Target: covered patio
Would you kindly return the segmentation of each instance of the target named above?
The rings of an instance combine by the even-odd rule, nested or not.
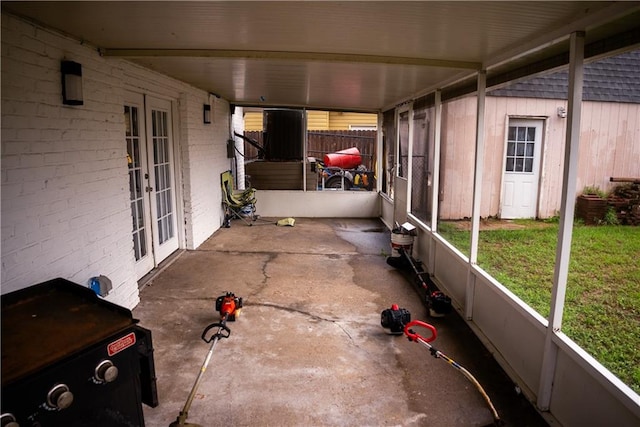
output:
[[[219,230],[196,250],[184,252],[141,289],[141,302],[133,312],[144,327],[152,328],[160,405],[155,408],[145,407],[145,420],[149,426],[165,426],[176,419],[186,400],[210,346],[200,339],[204,327],[218,320],[214,299],[230,290],[243,299],[244,307],[237,321],[227,323],[233,333],[218,343],[188,416],[188,420],[205,426],[223,425],[300,426],[392,425],[413,426],[483,426],[493,423],[492,415],[478,391],[464,376],[441,359],[432,358],[426,348],[401,336],[388,335],[380,325],[380,312],[395,303],[411,312],[412,317],[434,324],[439,334],[433,345],[469,370],[481,382],[506,426],[534,427],[547,425],[494,360],[456,312],[440,318],[429,318],[418,289],[403,274],[385,262],[391,251],[389,230],[378,219],[300,219],[291,227],[269,225],[249,227],[236,220],[230,228]]]
[[[107,275],[114,285],[104,299],[134,311],[144,325],[153,330],[161,404],[157,409],[145,408],[149,426],[165,425],[176,418],[208,347],[199,338],[203,327],[215,320],[214,299],[229,289],[246,299],[245,313],[232,327],[233,335],[221,344],[192,410],[192,419],[205,425],[230,424],[279,425],[485,425],[492,418],[474,388],[458,373],[415,344],[381,333],[379,312],[395,302],[419,318],[427,314],[411,284],[383,261],[389,250],[389,228],[406,221],[417,227],[414,255],[422,259],[433,281],[451,298],[455,313],[433,322],[441,335],[435,343],[479,377],[509,425],[540,425],[539,411],[554,426],[637,426],[640,419],[640,396],[563,333],[562,326],[576,189],[584,63],[640,46],[640,2],[551,1],[547,2],[65,2],[2,1],[2,295],[58,276],[85,285],[93,276]],[[549,317],[543,317],[477,265],[478,240],[482,203],[493,194],[483,187],[489,165],[485,164],[485,94],[510,82],[560,69],[570,71],[566,120],[560,121],[556,108],[533,115],[565,136],[557,163],[560,226]],[[232,169],[241,187],[244,159],[235,155],[245,107],[365,112],[377,114],[376,187],[370,192],[286,190],[258,190],[257,214],[269,218],[296,217],[294,228],[269,226],[224,228],[220,174]],[[461,130],[475,143],[465,153],[465,179],[447,178],[474,191],[464,201],[471,220],[470,255],[463,254],[438,233],[442,153],[458,141]],[[442,109],[467,96],[469,117],[443,124]],[[424,181],[414,180],[412,159],[420,154],[431,159]],[[423,190],[428,209],[418,215],[412,210],[414,189]],[[429,152],[414,153],[413,136],[423,134]],[[500,116],[501,128],[525,114],[514,110]],[[67,77],[81,99],[67,99]],[[297,160],[304,175],[310,168],[305,154]]]

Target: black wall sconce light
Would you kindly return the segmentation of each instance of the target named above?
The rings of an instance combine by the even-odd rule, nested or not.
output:
[[[203,122],[206,124],[210,124],[211,122],[211,105],[209,104],[204,104],[203,107]]]
[[[82,69],[81,64],[71,61],[62,60],[61,65],[62,87],[63,104],[68,105],[83,105]]]

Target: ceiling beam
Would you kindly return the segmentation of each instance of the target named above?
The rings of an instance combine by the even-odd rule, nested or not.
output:
[[[101,48],[100,52],[103,56],[124,58],[167,57],[213,58],[222,59],[249,59],[272,60],[295,60],[329,62],[362,63],[399,65],[478,70],[482,63],[476,62],[428,58],[386,56],[378,55],[348,54],[319,52],[268,51],[258,50],[231,50],[209,49],[121,49]]]

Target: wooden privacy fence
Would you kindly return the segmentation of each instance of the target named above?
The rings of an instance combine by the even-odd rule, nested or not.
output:
[[[368,170],[372,170],[375,159],[375,152],[377,132],[368,130],[364,131],[337,130],[335,131],[308,131],[308,147],[307,156],[311,157],[315,157],[322,160],[325,154],[333,153],[342,150],[354,147],[358,148],[362,158],[362,163]],[[244,146],[245,160],[254,159],[258,157],[258,150],[253,146],[245,141]],[[263,131],[244,131],[245,137],[250,138],[258,143],[258,145],[263,146]]]

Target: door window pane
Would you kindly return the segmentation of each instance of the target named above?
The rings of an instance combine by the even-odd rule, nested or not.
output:
[[[514,158],[512,157],[506,159],[506,171],[510,172],[514,171]]]
[[[533,157],[534,153],[534,144],[532,143],[527,143],[526,146],[526,150],[525,155],[528,157]]]
[[[127,149],[127,159],[129,171],[130,196],[133,232],[134,253],[136,262],[147,255],[146,240],[146,233],[144,225],[144,219],[143,188],[140,149],[140,136],[138,116],[138,108],[134,106],[124,106],[125,126],[125,142]]]
[[[529,172],[529,173],[533,171],[533,158],[525,158],[524,172]]]
[[[173,218],[173,213],[171,208],[173,197],[173,190],[171,186],[171,178],[168,131],[168,114],[164,111],[154,110],[152,114],[153,122],[154,172],[155,173],[157,221],[159,240],[159,245],[174,237],[174,231],[172,226]]]
[[[535,150],[535,137],[536,127],[510,126],[508,130],[507,152],[506,153],[505,171],[510,172],[533,173],[533,161]]]

